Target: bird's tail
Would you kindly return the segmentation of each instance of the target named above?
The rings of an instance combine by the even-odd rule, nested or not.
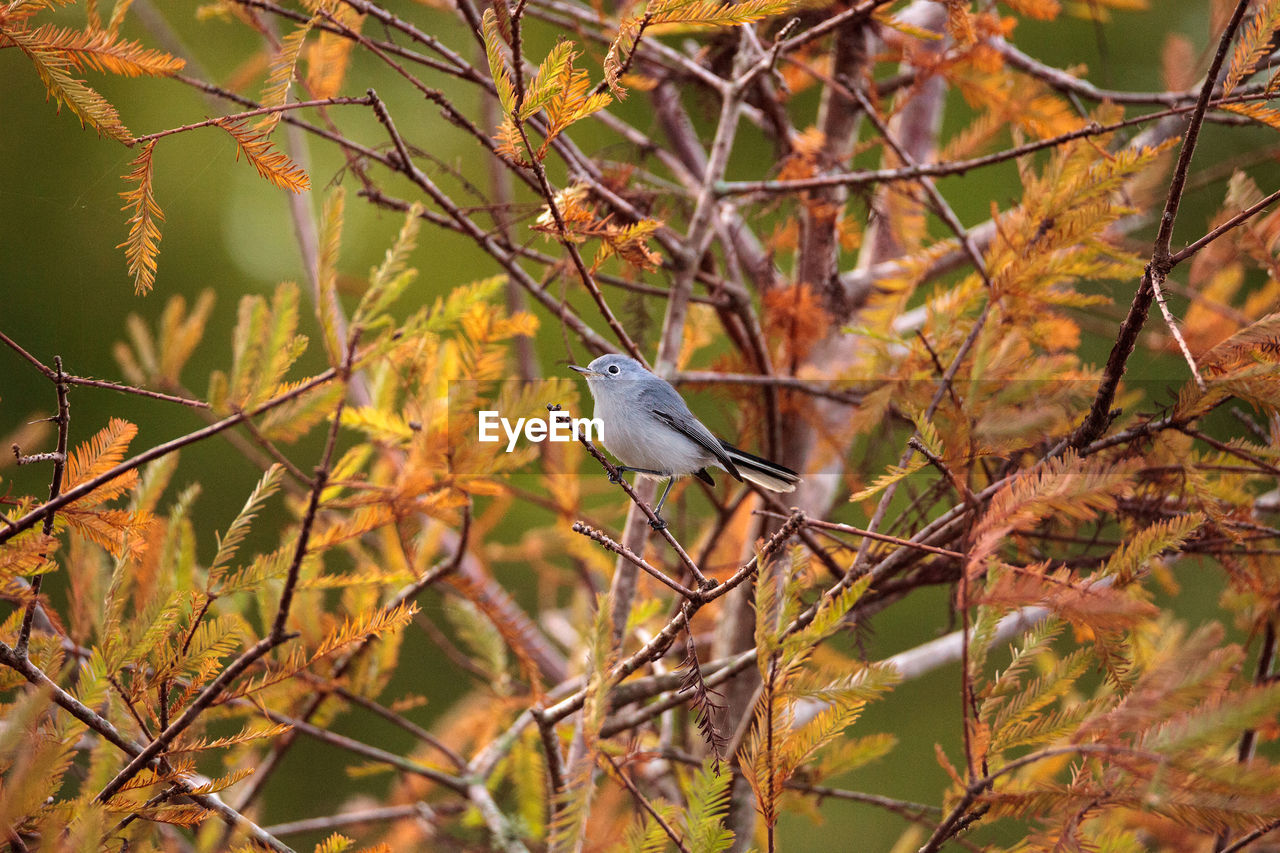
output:
[[[786,467],[738,449],[722,441],[723,449],[736,466],[742,477],[763,488],[778,492],[793,492],[802,478],[796,472]]]

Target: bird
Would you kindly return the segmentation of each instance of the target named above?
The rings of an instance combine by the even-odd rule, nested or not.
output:
[[[659,531],[667,526],[660,513],[675,480],[691,474],[714,486],[708,467],[720,467],[740,482],[745,480],[774,492],[792,492],[802,478],[789,468],[741,450],[717,438],[690,410],[676,388],[632,358],[615,353],[596,358],[585,367],[573,364],[568,366],[584,376],[595,402],[594,416],[601,424],[601,442],[610,453],[624,464],[617,469],[667,481],[653,512],[652,528]]]

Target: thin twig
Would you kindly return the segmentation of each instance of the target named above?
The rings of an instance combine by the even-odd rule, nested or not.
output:
[[[105,802],[162,751],[203,713],[239,675],[276,647],[287,641],[291,637],[285,625],[321,495],[327,480],[346,394],[339,399],[320,464],[313,479],[310,499],[281,597],[276,618],[269,634],[247,649],[222,671],[194,698],[181,715],[168,726],[137,756],[109,782],[97,796],[98,801]],[[350,379],[360,332],[358,328],[352,331],[343,365],[339,374],[345,385]]]
[[[388,612],[414,599],[426,588],[456,570],[464,555],[470,528],[470,512],[464,514],[463,526],[456,549],[449,557],[440,561],[402,589],[383,606],[383,613]],[[238,808],[245,809],[258,797],[296,739],[296,734],[291,730],[273,742],[270,752],[259,762],[256,773],[246,782],[246,786],[239,799]],[[366,638],[336,662],[330,677],[339,680],[376,641],[375,636]],[[321,709],[329,694],[319,693],[310,698],[296,717],[307,722]]]
[[[1254,685],[1259,687],[1268,683],[1272,677],[1272,667],[1277,649],[1277,634],[1274,616],[1268,614],[1264,619],[1264,631],[1254,676]],[[1237,763],[1244,765],[1253,759],[1257,741],[1257,729],[1251,728],[1243,731],[1237,752]],[[1225,830],[1218,837],[1215,843],[1215,853],[1224,853],[1225,850],[1238,848],[1227,846],[1231,836]]]
[[[1233,843],[1222,848],[1216,853],[1238,853],[1254,842],[1280,827],[1280,818],[1269,822],[1243,835]]]
[[[17,656],[14,650],[0,641],[0,663],[16,671],[32,685],[48,691],[54,703],[82,722],[90,729],[129,755],[140,756],[145,751],[142,746],[130,740],[109,721],[84,705],[50,678],[27,658]],[[278,853],[294,853],[291,849],[242,814],[228,806],[215,794],[195,794],[190,792],[201,782],[180,780],[176,782],[191,799],[199,805],[217,814],[231,828],[244,830],[255,843]]]
[[[1280,189],[1265,197],[1254,204],[1234,215],[1192,243],[1170,256],[1169,261],[1172,267],[1193,256],[1205,247],[1229,231],[1239,226],[1276,202],[1280,197]]]
[[[261,639],[243,652],[226,667],[194,698],[181,715],[162,731],[104,786],[95,799],[101,803],[105,803],[144,768],[151,765],[165,748],[183,731],[196,721],[233,681],[279,644],[273,637],[269,636]]]
[[[204,409],[212,408],[208,402],[188,397],[175,395],[121,383],[103,380],[69,375],[64,377],[64,381],[69,385],[99,388],[183,405],[191,408]]]
[[[941,816],[942,811],[940,807],[851,790],[819,785],[808,784],[796,779],[790,779],[784,784],[787,789],[814,795],[820,799],[829,798],[877,806],[915,822],[926,822],[930,816]]]
[[[687,601],[662,629],[633,654],[614,665],[607,677],[610,687],[641,667],[661,657],[670,647],[675,638],[687,625],[690,618],[702,605],[723,596],[754,576],[762,563],[769,560],[804,523],[803,513],[796,513],[771,536],[753,557],[728,579],[702,592],[697,598]],[[588,692],[583,688],[566,698],[541,711],[549,719],[560,720],[581,709]],[[811,621],[817,607],[816,603],[810,610],[808,617]]]
[[[341,424],[341,415],[346,403],[346,389],[350,382],[355,355],[362,329],[356,327],[351,330],[339,376],[343,385],[343,394],[339,396],[320,461],[312,477],[309,499],[279,602],[278,610],[269,636],[278,644],[283,641],[287,633],[286,625],[289,617],[292,602],[321,498],[329,479],[338,434]]]
[[[465,771],[467,762],[461,755],[433,734],[400,714],[375,701],[344,687],[338,685],[332,687],[333,693],[342,699],[367,710],[397,726],[441,753],[460,771]]]
[[[271,825],[263,829],[277,836],[281,836],[312,832],[330,834],[339,829],[359,824],[389,821],[415,817],[432,824],[442,809],[440,804],[430,806],[420,802],[414,804],[376,807],[350,812]]]
[[[131,144],[134,145],[197,129],[234,122],[269,114],[286,112],[295,110],[340,105],[357,105],[368,106],[372,104],[368,97],[334,97],[308,101],[292,102],[280,105],[261,107],[180,126],[133,138]]]
[[[1134,104],[1160,104],[1172,107],[1195,99],[1195,91],[1173,92],[1131,92],[1102,89],[1063,70],[1046,65],[1022,52],[1003,38],[994,37],[987,40],[987,44],[994,48],[1011,65],[1061,91],[1083,96],[1092,100]]]
[[[299,732],[326,744],[352,753],[367,759],[434,782],[464,796],[467,791],[467,783],[458,777],[408,759],[398,754],[369,745],[350,737],[338,734],[309,722],[261,707],[260,712],[264,718],[278,724],[287,725]]]
[[[12,349],[20,356],[38,369],[44,376],[52,381],[56,379],[56,371],[46,365],[37,358],[22,347],[11,338],[2,332],[0,332],[0,341]]]
[[[1217,77],[1229,51],[1231,42],[1249,4],[1248,0],[1238,0],[1219,41],[1215,55],[1202,86],[1198,100],[1183,139],[1183,144],[1173,174],[1151,257],[1107,361],[1099,387],[1088,414],[1069,440],[1068,446],[1079,449],[1093,442],[1105,432],[1111,421],[1111,409],[1117,388],[1144,324],[1157,289],[1167,276],[1173,262],[1169,249],[1174,225],[1189,172],[1190,164]]]
[[[1202,392],[1207,391],[1207,386],[1198,369],[1196,361],[1189,348],[1166,301],[1163,284],[1158,283],[1159,279],[1153,277],[1151,281],[1155,300],[1168,329],[1185,361],[1198,388]]]
[[[233,414],[204,428],[152,448],[115,466],[98,476],[84,482],[37,507],[15,521],[6,529],[0,532],[0,544],[31,527],[37,522],[65,506],[90,494],[103,485],[147,463],[218,434],[258,415],[274,409],[331,380],[337,375],[337,370],[330,369],[249,410]]]
[[[604,752],[599,753],[612,769],[618,779],[645,812],[651,816],[679,851],[683,853],[691,853],[673,827],[666,821],[612,757]]]
[[[556,722],[546,717],[539,709],[535,708],[530,710],[538,727],[546,756],[549,791],[548,801],[550,808],[555,809],[555,804],[566,788],[568,773],[564,756],[555,730]]]
[[[660,521],[646,502],[644,502],[622,476],[620,471],[604,456],[584,434],[579,433],[578,437],[580,442],[588,451],[605,469],[611,482],[617,483],[632,502],[648,520],[651,528],[656,529],[663,536],[676,552],[683,565],[695,579],[699,585],[704,587],[712,583],[690,557],[683,547],[665,527],[658,527]],[[635,552],[624,544],[619,546]],[[619,552],[621,559],[623,555]]]
[[[843,532],[912,549],[957,559],[963,559],[965,555],[960,552],[872,531],[850,525],[816,519],[810,519],[806,517],[803,523],[806,527]],[[786,514],[765,510],[758,510],[760,514],[782,519],[787,518]]]
[[[699,594],[685,587],[675,580],[671,578],[625,546],[615,541],[602,532],[580,521],[576,521],[571,528],[574,532],[585,536],[600,544],[608,550],[623,557],[662,583],[686,598],[694,598]]]
[[[861,405],[864,396],[857,392],[825,388],[816,382],[783,375],[728,373],[721,373],[713,371],[687,371],[682,371],[671,378],[672,384],[689,384],[769,386],[799,391],[814,397],[821,397],[852,406]]]
[[[935,182],[927,176],[920,176],[919,182],[932,202],[935,211],[957,237],[973,265],[990,291],[994,289],[984,260],[970,233],[961,223],[949,204],[937,189]],[[876,112],[874,106],[860,88],[854,88],[849,92],[859,104],[870,122],[875,125],[882,139],[902,162],[909,166],[915,166],[914,161],[910,154],[895,138]]]
[[[364,14],[375,18],[392,29],[397,29],[411,37],[415,41],[426,46],[444,58],[443,62],[420,54],[387,40],[376,42],[380,49],[426,67],[470,82],[483,84],[485,79],[460,56],[452,51],[436,38],[421,31],[376,4],[360,0],[342,0],[349,6]],[[350,38],[350,32],[335,25],[332,20],[313,21],[313,15],[281,6],[268,0],[233,0],[240,5],[269,12],[275,16],[301,24],[310,24],[316,29],[330,32]]]
[[[475,241],[532,295],[578,335],[588,347],[598,354],[612,352],[616,349],[552,295],[544,290],[517,262],[516,253],[503,247],[496,237],[478,226],[410,160],[408,150],[389,113],[374,94],[374,110],[390,136],[399,156],[387,160],[389,167],[406,174],[456,223],[458,230]],[[409,202],[399,202],[373,190],[364,190],[361,194],[377,203],[401,210],[409,210]],[[422,215],[426,218],[432,215],[425,210]]]
[[[1219,440],[1199,430],[1194,429],[1188,425],[1179,423],[1172,427],[1191,437],[1204,442],[1227,455],[1233,456],[1251,464],[1256,470],[1265,472],[1274,476],[1280,477],[1280,466],[1275,465],[1247,450]]]
[[[58,413],[55,417],[58,437],[48,498],[46,506],[58,499],[63,486],[63,477],[66,467],[69,430],[70,426],[70,410],[67,385],[61,357],[55,354],[53,379],[56,389]],[[15,652],[21,658],[27,658],[29,641],[42,587],[43,574],[35,574],[30,581],[30,597],[23,615]],[[44,516],[42,532],[46,538],[52,535],[55,525],[55,514],[51,511]],[[16,527],[16,522],[9,530]]]
[[[957,831],[974,801],[1001,777],[1034,763],[1066,755],[1133,755],[1157,762],[1162,761],[1162,756],[1131,747],[1096,743],[1083,743],[1063,746],[1050,747],[1013,759],[997,770],[971,781],[958,802],[924,845],[920,847],[918,853],[933,853]]]

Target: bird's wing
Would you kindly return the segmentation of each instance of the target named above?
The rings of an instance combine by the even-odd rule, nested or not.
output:
[[[733,461],[726,453],[720,441],[699,421],[688,412],[674,412],[660,408],[651,408],[652,413],[674,429],[713,455],[730,474],[739,481],[743,479]]]

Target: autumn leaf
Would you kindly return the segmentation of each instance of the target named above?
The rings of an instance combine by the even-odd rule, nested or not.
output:
[[[133,275],[135,293],[141,295],[148,293],[154,287],[161,233],[159,223],[163,221],[164,215],[155,197],[153,182],[155,139],[145,144],[139,155],[131,164],[134,168],[124,179],[137,185],[120,194],[126,203],[123,209],[132,211],[129,221],[129,237],[115,248],[125,248],[129,271]]]
[[[276,186],[298,194],[310,190],[310,181],[306,172],[284,154],[276,150],[262,132],[250,126],[245,120],[222,119],[215,123],[224,129],[236,140],[239,152],[251,163],[261,176]]]

